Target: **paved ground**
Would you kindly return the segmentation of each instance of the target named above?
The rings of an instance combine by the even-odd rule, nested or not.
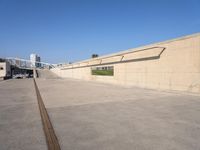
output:
[[[54,75],[44,71],[45,72],[38,72],[42,74],[41,78],[37,79],[37,83],[46,106],[60,143],[63,150],[131,150],[135,149],[140,150],[200,150],[200,96],[195,96],[177,93],[165,92],[136,88],[128,88],[91,82],[68,79],[62,79],[58,78]],[[47,149],[35,93],[32,79],[23,79],[19,80],[10,80],[0,82],[0,150],[43,150]]]
[[[0,82],[0,150],[46,150],[47,148],[40,117],[33,83],[32,79],[20,79],[18,80],[8,80]]]
[[[97,83],[66,79],[49,79],[44,77],[36,80],[51,119],[60,143],[63,150],[131,150],[135,149],[140,150],[200,150],[200,97],[188,95],[135,88],[127,88]]]

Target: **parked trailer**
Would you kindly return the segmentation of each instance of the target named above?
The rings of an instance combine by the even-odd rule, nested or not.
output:
[[[11,77],[11,68],[9,63],[5,61],[6,62],[0,62],[0,79],[3,79]]]

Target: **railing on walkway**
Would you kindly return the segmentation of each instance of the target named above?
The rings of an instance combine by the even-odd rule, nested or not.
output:
[[[9,57],[5,59],[7,60],[6,61],[10,63],[10,65],[14,66],[21,69],[28,69],[39,68],[44,69],[42,68],[46,69],[50,69],[55,67],[54,65],[49,63],[41,62],[34,61],[34,62],[29,60],[17,58]]]

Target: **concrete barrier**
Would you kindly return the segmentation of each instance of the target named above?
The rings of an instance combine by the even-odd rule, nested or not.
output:
[[[74,78],[78,79],[98,81],[107,83],[118,84],[128,86],[135,86],[147,88],[161,89],[174,90],[185,91],[189,92],[200,93],[200,34],[195,34],[159,43],[153,44],[116,53],[109,55],[87,60],[52,69],[50,70],[55,73],[59,76],[65,78]],[[107,76],[91,75],[91,67],[99,67],[112,66],[114,67],[114,76]]]
[[[38,73],[36,68],[34,68],[33,71],[33,78],[38,78]]]

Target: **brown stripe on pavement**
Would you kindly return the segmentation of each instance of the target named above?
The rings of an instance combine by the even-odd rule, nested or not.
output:
[[[60,150],[60,146],[54,130],[50,120],[46,109],[41,96],[37,85],[35,79],[33,79],[37,97],[39,108],[42,121],[44,133],[45,133],[46,141],[48,146],[48,150]]]

